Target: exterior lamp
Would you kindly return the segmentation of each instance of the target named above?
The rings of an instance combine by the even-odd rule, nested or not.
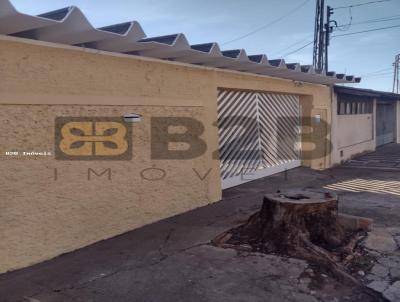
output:
[[[141,122],[141,119],[142,115],[135,113],[127,113],[129,114],[124,114],[123,119],[124,117],[124,122],[130,123],[134,123]]]

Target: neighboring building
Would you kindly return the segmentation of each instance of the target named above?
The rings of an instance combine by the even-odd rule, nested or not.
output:
[[[362,153],[374,151],[378,147],[390,143],[400,142],[400,134],[399,130],[400,124],[400,108],[399,103],[400,99],[400,95],[391,93],[372,90],[340,86],[335,86],[332,107],[332,126],[331,130],[332,142],[332,155],[331,157],[332,165],[338,164]]]
[[[222,189],[302,165],[321,170],[331,166],[331,142],[337,140],[330,133],[331,118],[340,119],[332,109],[332,85],[336,83],[354,83],[361,79],[341,74],[315,72],[312,67],[286,63],[282,60],[268,60],[265,55],[247,56],[244,50],[220,51],[218,44],[189,45],[183,34],[144,39],[144,32],[136,21],[95,30],[77,8],[72,7],[34,17],[17,12],[8,0],[0,0],[0,102],[0,111],[2,127],[0,149],[0,210],[0,272],[24,267],[177,214],[221,200]],[[66,146],[56,143],[62,134],[55,125],[59,118],[125,117],[139,122],[132,124],[132,154],[118,160],[56,160],[53,152]],[[189,159],[165,155],[163,148],[170,145],[172,149],[184,151],[187,145],[181,144],[183,120],[189,121],[193,139],[201,138]],[[89,145],[88,150],[107,149],[104,142],[93,137],[100,131],[93,124],[70,129],[91,137],[75,145],[75,150]],[[172,143],[164,140],[165,136],[159,134],[171,123]],[[366,105],[359,110],[367,114],[372,110]],[[351,141],[340,142],[341,148],[346,148]],[[364,142],[372,137],[362,133]],[[368,143],[356,152],[369,148]],[[308,128],[300,133],[299,127]],[[37,156],[30,152],[43,152]]]

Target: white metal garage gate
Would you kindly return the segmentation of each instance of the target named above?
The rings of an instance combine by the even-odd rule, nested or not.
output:
[[[223,189],[231,187],[250,181],[300,166],[300,122],[301,110],[298,96],[293,95],[273,94],[248,91],[218,90],[218,117],[220,164]]]

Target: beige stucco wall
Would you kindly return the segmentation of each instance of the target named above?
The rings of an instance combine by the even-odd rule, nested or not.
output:
[[[314,124],[314,131],[303,132],[304,164],[321,169],[329,166],[330,93],[328,87],[241,73],[117,54],[101,53],[97,51],[6,37],[0,37],[0,119],[1,126],[0,141],[0,237],[0,273],[33,264],[173,215],[217,201],[221,198],[221,191],[218,160],[212,159],[212,153],[218,149],[218,133],[214,123],[217,119],[216,100],[217,88],[246,89],[296,94],[300,95],[304,116],[313,124],[312,116],[318,114],[322,116],[323,123]],[[119,116],[133,111],[143,115],[143,121],[133,125],[133,160],[126,161],[56,161],[53,156],[33,157],[11,157],[4,154],[8,151],[54,151],[54,119],[58,116]],[[196,118],[204,123],[205,131],[201,137],[207,144],[207,152],[194,160],[150,160],[150,118],[154,116],[184,116]],[[149,181],[140,177],[140,171],[152,167],[166,170],[166,177],[158,181]],[[112,172],[110,181],[105,175],[88,180],[87,175],[89,167],[99,173],[109,168]]]
[[[333,97],[332,110],[332,150],[331,159],[332,165],[336,165],[342,162],[352,158],[356,155],[366,152],[370,152],[376,150],[376,132],[375,121],[376,103],[374,100],[373,110],[373,114],[349,115],[337,115],[337,97],[336,93]]]
[[[149,116],[168,116],[175,115],[193,117],[200,119],[204,116],[204,109],[200,107],[179,108],[156,106],[151,107],[131,106],[31,105],[1,105],[0,110],[0,118],[2,126],[0,177],[2,188],[0,192],[1,208],[0,214],[1,228],[0,268],[6,269],[24,266],[47,258],[138,227],[158,219],[165,218],[217,200],[220,196],[212,196],[208,189],[208,177],[203,182],[192,169],[196,169],[200,175],[205,174],[210,167],[203,157],[192,160],[151,161],[149,147],[150,128]],[[3,155],[7,150],[44,151],[54,151],[54,116],[119,116],[125,112],[131,111],[143,114],[144,118],[143,122],[135,124],[133,130],[133,159],[129,161],[55,161],[52,156],[18,156],[12,157]],[[107,173],[99,177],[92,173],[89,181],[88,177],[89,169],[93,169],[98,175],[110,168],[111,176],[109,180]],[[163,169],[167,175],[161,180],[148,180],[161,178],[163,173],[155,170],[144,171],[149,168]],[[142,170],[145,178],[140,177]]]

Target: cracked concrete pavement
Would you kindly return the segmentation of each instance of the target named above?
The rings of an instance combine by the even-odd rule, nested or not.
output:
[[[259,209],[264,194],[291,188],[322,188],[329,185],[354,179],[361,179],[385,181],[400,181],[399,171],[339,167],[325,171],[315,171],[305,168],[299,168],[289,171],[286,179],[284,174],[279,174],[224,191],[223,201],[194,210],[92,245],[74,252],[66,254],[49,261],[21,270],[0,275],[0,302],[45,302],[94,301],[98,302],[149,301],[165,302],[220,301],[305,301],[381,301],[356,289],[338,283],[329,276],[315,272],[305,261],[272,255],[241,252],[209,246],[211,239],[222,232],[244,222],[248,216]],[[400,196],[393,193],[338,190],[341,212],[373,218],[375,227],[386,228],[400,228]],[[391,287],[389,294],[393,296],[400,284],[394,279],[389,279],[387,284],[375,284],[377,289]],[[389,274],[397,274],[395,266],[385,263]],[[390,259],[388,254],[377,253],[377,257]],[[365,280],[369,282],[382,280]]]
[[[374,255],[375,260],[373,266],[368,275],[365,276],[364,283],[370,288],[378,292],[382,293],[384,297],[390,301],[395,302],[400,301],[400,256],[399,243],[396,239],[400,234],[400,228],[394,227],[388,228],[375,228],[369,234],[368,238],[365,240],[364,245],[371,255]]]

